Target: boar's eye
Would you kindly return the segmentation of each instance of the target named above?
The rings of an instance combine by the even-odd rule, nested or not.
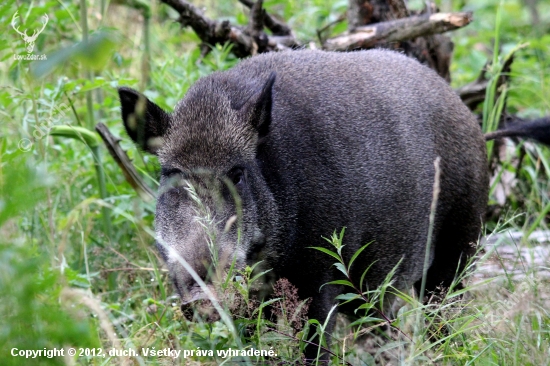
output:
[[[241,187],[244,181],[244,169],[240,167],[235,167],[228,172],[228,177],[234,185],[236,188]]]
[[[177,174],[182,174],[182,171],[178,169],[174,168],[161,168],[161,175],[166,178],[169,178]]]

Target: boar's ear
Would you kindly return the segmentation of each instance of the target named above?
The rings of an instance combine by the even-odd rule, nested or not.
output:
[[[271,72],[267,80],[258,88],[254,92],[244,103],[238,104],[234,104],[233,108],[242,112],[258,132],[260,138],[265,136],[268,132],[271,120],[272,94],[273,87],[276,77],[276,72]]]
[[[167,113],[154,103],[149,100],[143,95],[133,89],[121,86],[118,90],[121,106],[122,119],[127,133],[138,146],[145,151],[155,154],[162,143],[161,139],[168,127],[170,122],[170,117]]]

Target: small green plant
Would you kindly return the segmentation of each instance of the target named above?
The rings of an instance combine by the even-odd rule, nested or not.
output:
[[[360,277],[359,283],[355,283],[351,275],[352,266],[359,256],[372,243],[367,243],[359,249],[352,255],[347,264],[342,253],[345,228],[338,233],[334,232],[330,238],[325,238],[336,250],[336,252],[323,247],[312,247],[338,260],[333,265],[341,272],[344,278],[328,282],[324,285],[341,285],[351,289],[353,291],[337,295],[336,300],[341,300],[340,307],[349,303],[354,304],[356,319],[348,326],[357,328],[365,326],[369,324],[378,324],[373,327],[376,328],[383,324],[394,328],[406,337],[410,339],[408,336],[401,332],[399,328],[394,327],[393,320],[388,317],[385,313],[390,307],[396,296],[401,296],[400,292],[392,287],[393,278],[399,265],[399,263],[387,274],[381,285],[377,288],[369,288],[367,283],[365,283],[365,277],[371,267],[375,263],[371,263],[363,272]],[[323,340],[325,324],[321,324],[318,320],[310,320],[310,323],[317,325],[317,333]],[[380,317],[374,317],[375,313]]]
[[[337,262],[333,264],[343,275],[345,279],[335,280],[327,283],[324,285],[342,285],[350,288],[355,291],[340,295],[336,298],[343,301],[342,305],[357,300],[362,300],[363,303],[356,308],[356,313],[360,310],[366,314],[378,308],[376,304],[385,304],[385,298],[389,291],[394,290],[391,285],[397,266],[388,274],[383,282],[378,289],[369,289],[364,280],[369,268],[375,263],[371,263],[367,269],[362,274],[358,284],[353,282],[351,275],[351,267],[360,254],[373,242],[367,243],[354,253],[346,266],[342,251],[344,247],[343,240],[345,229],[343,228],[338,235],[335,231],[330,239],[324,238],[336,249],[336,253],[324,247],[311,247],[333,257]],[[379,313],[386,321],[391,322],[380,310]]]
[[[369,267],[362,273],[359,284],[355,284],[350,274],[353,264],[359,256],[371,243],[366,244],[354,253],[346,264],[342,253],[345,228],[338,233],[334,233],[328,241],[336,251],[321,247],[313,247],[338,261],[333,265],[342,273],[344,279],[332,281],[325,285],[342,285],[353,290],[337,297],[341,306],[349,303],[353,304],[357,318],[346,326],[354,331],[344,337],[344,344],[350,338],[356,342],[365,337],[378,345],[379,349],[369,349],[360,351],[356,348],[333,355],[341,360],[367,359],[378,362],[383,359],[394,360],[400,359],[407,364],[414,364],[418,362],[435,362],[438,357],[444,357],[444,351],[466,331],[471,330],[469,326],[473,318],[461,315],[466,305],[462,298],[463,294],[471,288],[463,289],[456,285],[465,281],[472,272],[473,258],[465,267],[464,273],[457,273],[456,279],[449,289],[442,289],[436,294],[432,294],[427,303],[423,304],[414,296],[399,291],[391,285],[399,264],[388,274],[382,284],[377,289],[369,289],[364,279]],[[309,323],[317,325],[317,333],[322,336],[324,328],[320,321],[314,320]],[[400,309],[394,314],[384,312],[391,308],[395,309],[396,304]],[[382,333],[378,330],[386,328]]]

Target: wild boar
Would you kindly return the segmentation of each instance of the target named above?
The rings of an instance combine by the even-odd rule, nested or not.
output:
[[[346,260],[367,243],[371,243],[353,264],[351,275],[356,284],[366,268],[365,286],[376,288],[397,265],[393,286],[401,290],[420,285],[426,248],[435,174],[434,161],[440,157],[440,190],[434,222],[426,290],[433,291],[438,285],[449,286],[475,249],[487,204],[488,180],[485,142],[478,121],[451,88],[434,72],[416,61],[396,52],[381,50],[342,53],[302,50],[289,52],[263,54],[243,61],[228,71],[214,73],[197,81],[170,114],[130,88],[119,88],[123,119],[128,134],[142,149],[158,156],[161,174],[155,224],[159,245],[174,284],[185,303],[202,298],[202,290],[176,258],[181,255],[204,281],[209,282],[208,269],[214,258],[217,265],[242,267],[262,260],[277,278],[286,278],[298,288],[301,299],[312,298],[308,316],[323,322],[344,287],[336,285],[321,286],[342,276],[331,257],[310,247],[328,247],[327,236],[346,227],[343,253]],[[201,222],[199,211],[209,216],[210,225]],[[334,315],[328,326],[329,334],[334,324]]]

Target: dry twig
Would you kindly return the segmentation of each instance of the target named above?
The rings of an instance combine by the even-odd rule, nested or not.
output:
[[[104,142],[110,154],[119,166],[121,169],[126,179],[142,199],[146,201],[150,201],[155,199],[155,195],[151,189],[146,185],[137,172],[126,153],[118,144],[120,139],[114,136],[109,130],[107,126],[102,123],[98,123],[96,126],[96,130]]]
[[[263,22],[268,29],[275,35],[280,36],[292,36],[292,31],[290,27],[283,22],[273,17],[266,12],[265,9],[262,9],[263,18]],[[242,4],[251,9],[255,3],[249,0],[239,0]]]

